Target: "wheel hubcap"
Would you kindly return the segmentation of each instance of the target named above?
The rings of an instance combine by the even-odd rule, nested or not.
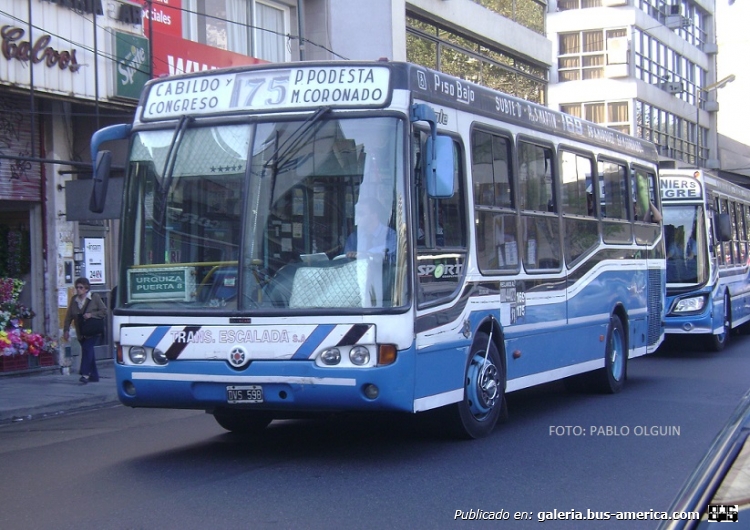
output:
[[[497,403],[499,399],[501,391],[500,372],[490,359],[486,359],[479,353],[474,356],[471,362],[468,372],[466,391],[467,397],[472,414],[478,419],[482,419],[489,414]]]
[[[611,351],[610,357],[612,374],[615,379],[619,381],[621,378],[624,364],[623,349],[623,341],[618,329],[614,328],[612,332],[611,343],[610,347]]]

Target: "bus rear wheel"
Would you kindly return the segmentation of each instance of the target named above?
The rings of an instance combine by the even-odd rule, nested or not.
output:
[[[501,417],[507,414],[505,398],[505,369],[495,343],[489,343],[489,336],[484,333],[478,333],[470,351],[464,375],[464,392],[463,399],[448,409],[450,427],[453,434],[460,438],[471,439],[481,438],[490,434]]]
[[[264,430],[272,421],[273,417],[267,413],[257,411],[239,410],[217,409],[213,412],[214,418],[221,427],[233,433],[240,434],[255,434]]]
[[[627,357],[628,353],[626,337],[621,319],[616,315],[612,315],[607,331],[604,365],[604,368],[591,373],[593,380],[593,389],[604,393],[614,394],[621,391],[623,387],[627,372]]]

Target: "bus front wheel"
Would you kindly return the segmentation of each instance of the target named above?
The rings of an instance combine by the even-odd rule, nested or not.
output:
[[[478,333],[471,348],[465,369],[463,399],[448,409],[450,425],[452,433],[461,438],[474,439],[484,437],[491,433],[499,419],[507,414],[505,398],[505,369],[494,341],[490,344],[488,335],[484,333]]]
[[[706,345],[707,349],[713,352],[718,352],[723,350],[728,342],[731,330],[731,321],[730,300],[729,296],[726,292],[724,296],[723,313],[723,333],[706,335]]]
[[[262,431],[270,424],[273,419],[269,414],[263,412],[243,410],[238,410],[216,409],[213,413],[214,418],[221,427],[233,433],[240,434],[254,434]]]

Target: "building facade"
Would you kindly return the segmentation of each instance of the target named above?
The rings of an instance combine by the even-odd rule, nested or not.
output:
[[[553,45],[556,62],[553,68],[550,92],[550,106],[652,141],[657,145],[663,163],[717,169],[720,165],[716,141],[717,106],[715,92],[722,87],[717,75],[717,55],[715,5],[714,0],[551,0],[548,18],[548,35]]]

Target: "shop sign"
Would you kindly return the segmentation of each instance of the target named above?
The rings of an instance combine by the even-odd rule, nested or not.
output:
[[[113,36],[116,60],[115,77],[115,96],[127,98],[138,99],[145,83],[149,78],[151,70],[149,44],[148,39],[136,35],[115,31]]]
[[[71,10],[77,13],[103,15],[103,10],[101,0],[43,0],[45,1]]]
[[[153,48],[153,78],[165,75],[172,75],[210,70],[227,67],[258,64],[267,62],[253,57],[224,50],[162,33],[154,32],[151,41]]]
[[[105,284],[104,245],[104,238],[84,238],[84,249],[85,271],[86,276],[92,285],[101,285]]]
[[[170,35],[174,37],[181,38],[182,34],[181,0],[153,0],[143,5],[143,19],[144,33],[148,35],[154,32]]]
[[[2,55],[9,61],[14,60],[36,64],[43,63],[50,68],[57,67],[62,70],[68,70],[74,73],[79,71],[81,65],[77,62],[75,49],[69,50],[57,50],[48,45],[52,39],[51,35],[45,34],[39,37],[33,44],[28,40],[22,40],[26,31],[22,28],[4,24],[0,30],[0,34]]]

